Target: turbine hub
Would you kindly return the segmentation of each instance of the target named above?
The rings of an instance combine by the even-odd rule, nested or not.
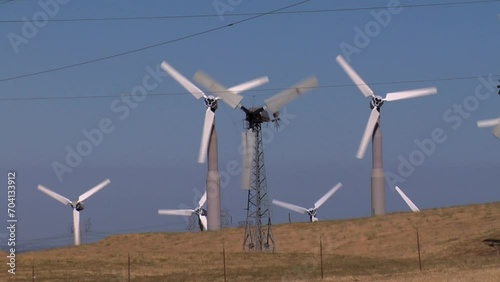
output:
[[[380,96],[374,96],[371,101],[370,106],[371,109],[376,108],[379,110],[382,105],[383,105],[384,101],[382,97]]]
[[[84,209],[84,204],[81,202],[75,202],[77,203],[72,203],[72,205],[71,206],[78,211],[80,211]]]
[[[214,96],[210,95],[205,98],[205,103],[207,107],[209,107],[214,113],[217,110],[218,106],[218,102],[216,98]]]

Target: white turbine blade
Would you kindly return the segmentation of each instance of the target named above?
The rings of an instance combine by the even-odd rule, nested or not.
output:
[[[393,101],[406,99],[435,94],[437,93],[437,88],[433,87],[429,87],[431,88],[424,88],[412,90],[397,92],[388,93],[385,98],[384,101]]]
[[[80,245],[80,212],[75,209],[73,209],[73,219],[74,241],[75,245]]]
[[[232,93],[205,73],[201,71],[197,71],[193,79],[211,91],[215,95],[219,97],[232,108],[234,109],[238,107],[241,107],[240,103],[244,97],[236,93]]]
[[[340,182],[336,185],[316,202],[314,205],[314,208],[317,209],[327,201],[336,191],[342,187],[342,185]]]
[[[418,212],[420,211],[416,205],[406,196],[398,186],[395,186],[396,191],[398,192],[403,199],[413,212]]]
[[[500,118],[495,119],[483,120],[477,122],[477,126],[481,128],[484,127],[491,127],[496,126],[500,124]]]
[[[111,182],[109,181],[111,180],[107,179],[106,180],[102,182],[86,192],[79,196],[79,200],[77,201],[81,202],[84,201],[95,193],[102,189],[103,188]]]
[[[496,137],[500,139],[500,124],[498,125],[493,129],[493,133]]]
[[[180,209],[176,210],[166,209],[161,209],[163,210],[158,210],[158,214],[161,215],[175,215],[186,216],[190,216],[194,211],[195,210]]]
[[[64,204],[67,205],[72,203],[69,199],[55,192],[54,192],[47,188],[41,185],[38,185],[38,189],[51,197]]]
[[[307,212],[307,210],[306,208],[291,204],[277,200],[273,199],[272,202],[274,204],[281,207],[303,214]]]
[[[199,208],[201,208],[205,203],[207,199],[207,193],[205,190],[205,192],[199,201]]]
[[[374,93],[369,87],[363,80],[345,60],[341,55],[336,56],[336,60],[343,69],[348,75],[354,83],[366,97],[374,96]]]
[[[206,231],[207,229],[207,217],[202,215],[199,215],[199,219],[202,224],[203,228],[203,231]]]
[[[265,84],[269,82],[269,80],[267,76],[263,77],[261,77],[244,83],[231,87],[227,90],[229,91],[236,94],[246,91],[259,86]]]
[[[210,108],[207,108],[205,118],[200,147],[199,155],[198,159],[198,163],[205,163],[208,151],[208,146],[210,139],[210,138],[212,131],[212,127],[214,122],[215,114]]]
[[[252,168],[255,151],[255,132],[251,129],[246,132],[242,133],[243,145],[243,160],[242,185],[242,189],[249,190],[251,189],[251,182]]]
[[[279,112],[282,107],[298,97],[311,90],[318,85],[317,77],[313,76],[305,80],[291,87],[291,88],[281,92],[265,100],[265,103],[267,110],[274,114]]]
[[[164,60],[161,65],[162,68],[189,92],[197,99],[203,98],[207,96],[201,90],[181,74],[166,62]]]
[[[376,107],[371,112],[370,116],[367,123],[362,139],[356,156],[359,160],[363,158],[367,148],[369,142],[376,124],[379,117],[379,113]]]

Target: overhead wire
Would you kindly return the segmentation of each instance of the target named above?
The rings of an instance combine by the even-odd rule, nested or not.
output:
[[[125,96],[131,96],[130,92],[112,95],[109,94],[105,95],[92,95],[88,96],[84,95],[78,96],[50,96],[28,97],[23,97],[1,98],[0,101],[16,101],[39,100],[57,100],[80,99],[88,99],[111,98],[119,98]],[[462,76],[439,78],[408,80],[377,82],[371,82],[370,85],[389,85],[409,83],[437,82],[444,81],[469,80],[490,75],[490,74],[486,75]],[[274,90],[275,92],[289,89],[289,87],[284,87],[282,88],[272,88],[250,89],[245,92],[253,92],[253,96],[263,95]],[[172,96],[178,96],[190,94],[189,92],[173,92],[169,93],[148,93],[147,96],[165,97]],[[355,84],[334,84],[332,85],[319,85],[313,88],[325,89],[328,88],[336,88],[351,87],[358,86]],[[492,77],[500,77],[500,74],[491,74]],[[210,92],[214,94],[218,92]],[[256,92],[263,92],[261,93],[254,93]]]
[[[175,19],[206,18],[221,17],[217,14],[199,14],[195,15],[179,15],[157,16],[145,16],[123,17],[112,17],[90,18],[79,18],[57,19],[48,19],[47,22],[80,22],[103,21],[119,21],[142,20],[170,20]],[[369,7],[347,8],[317,9],[304,10],[290,11],[278,11],[271,14],[275,15],[307,14],[314,13],[350,12],[356,11],[371,10],[384,9],[389,8],[386,6],[373,6]],[[500,2],[500,0],[480,0],[478,1],[469,1],[437,3],[417,4],[399,5],[398,8],[423,8],[428,7],[451,6],[464,5],[479,4]],[[230,17],[253,16],[263,14],[258,12],[252,13],[237,13],[225,14],[224,17]],[[27,22],[24,20],[0,20],[0,23],[22,23]]]
[[[217,27],[194,33],[185,36],[179,37],[174,39],[143,47],[119,53],[77,63],[30,73],[26,74],[3,78],[0,79],[0,82],[8,81],[53,72],[85,65],[106,60],[131,54],[161,46],[184,40],[206,34],[210,33],[249,21],[280,11],[303,4],[312,0],[305,0],[276,9],[264,13],[260,13],[250,17]]]

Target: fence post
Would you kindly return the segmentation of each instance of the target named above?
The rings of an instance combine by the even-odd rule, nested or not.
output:
[[[132,281],[130,280],[131,278],[130,274],[131,272],[130,257],[130,253],[128,253],[128,282]]]
[[[420,246],[419,237],[418,226],[416,229],[417,245],[418,253],[419,265],[420,273],[422,270],[421,255]]]
[[[224,282],[228,281],[227,280],[226,271],[226,267],[225,252],[225,247],[223,242],[223,259],[224,275]]]
[[[325,278],[324,277],[323,266],[323,260],[322,243],[322,238],[320,235],[320,261],[321,275],[321,279]]]

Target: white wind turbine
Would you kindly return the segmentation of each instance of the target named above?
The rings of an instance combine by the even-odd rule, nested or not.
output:
[[[110,183],[110,179],[106,179],[106,180],[102,182],[86,192],[80,195],[76,201],[72,201],[65,197],[41,185],[38,185],[38,190],[39,190],[65,205],[70,205],[73,210],[73,218],[74,240],[74,245],[80,245],[80,216],[79,212],[83,210],[84,206],[83,201],[84,201]]]
[[[403,199],[413,212],[420,212],[420,210],[418,208],[406,195],[398,186],[395,186],[395,188],[396,190]]]
[[[220,188],[218,164],[218,159],[217,136],[215,126],[215,112],[218,107],[218,100],[221,99],[229,105],[238,104],[243,97],[237,94],[268,82],[268,78],[264,77],[258,78],[230,88],[226,91],[218,93],[213,93],[218,96],[207,95],[190,81],[176,70],[164,60],[161,65],[162,68],[197,99],[204,98],[207,109],[206,110],[202,136],[198,160],[199,163],[205,163],[208,154],[208,169],[206,183],[207,190],[210,196],[207,203],[208,225],[208,230],[219,230],[221,227],[221,215]]]
[[[342,187],[342,183],[338,183],[337,185],[333,187],[324,195],[317,201],[315,202],[314,207],[308,209],[303,207],[288,203],[273,199],[272,203],[276,205],[302,214],[308,213],[310,218],[310,222],[314,222],[318,221],[317,214],[317,209],[323,205],[336,191]]]
[[[205,192],[201,198],[198,203],[198,207],[194,209],[164,209],[158,210],[158,214],[163,215],[170,215],[191,216],[192,214],[196,214],[198,218],[200,229],[202,231],[206,231],[207,229],[207,212],[204,208],[203,210],[203,205],[205,204],[207,197],[207,193]]]
[[[492,119],[479,121],[477,122],[477,126],[481,128],[486,127],[494,127],[492,131],[493,135],[500,139],[500,118],[496,118],[498,119]]]
[[[370,106],[372,110],[369,118],[356,155],[357,159],[363,159],[371,137],[372,141],[372,174],[371,178],[372,206],[372,215],[381,215],[385,213],[385,181],[383,167],[382,142],[382,133],[380,127],[380,110],[382,105],[386,102],[394,101],[424,96],[437,93],[437,89],[434,87],[411,90],[389,93],[384,98],[375,94],[372,90],[354,70],[340,54],[335,59],[363,94],[366,97],[371,98]]]

